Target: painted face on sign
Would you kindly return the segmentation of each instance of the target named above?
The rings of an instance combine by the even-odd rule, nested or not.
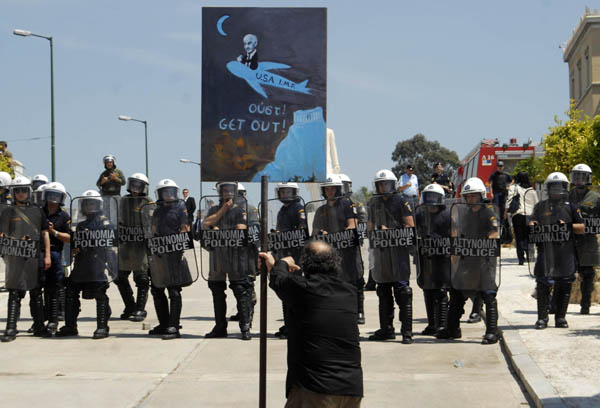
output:
[[[252,34],[246,34],[248,35],[244,36],[243,41],[244,48],[247,54],[250,54],[256,50],[257,45],[258,41],[256,36]]]

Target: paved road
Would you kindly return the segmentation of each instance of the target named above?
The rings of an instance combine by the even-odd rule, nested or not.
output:
[[[164,341],[146,336],[146,329],[157,323],[151,302],[149,306],[149,318],[144,324],[117,320],[123,306],[114,284],[109,293],[114,316],[110,323],[111,337],[103,340],[91,340],[95,326],[95,306],[93,301],[82,301],[78,338],[60,339],[39,339],[22,332],[14,342],[0,344],[0,394],[3,406],[19,407],[37,405],[41,399],[45,407],[163,407],[167,405],[181,407],[252,407],[258,405],[258,334],[249,342],[240,341],[237,324],[230,324],[230,338],[210,340],[202,336],[213,327],[211,297],[205,281],[200,281],[183,291],[183,337],[177,340]],[[361,327],[365,392],[364,407],[509,407],[529,405],[508,367],[499,345],[485,346],[479,344],[484,330],[483,324],[463,325],[463,340],[436,342],[432,337],[416,336],[414,345],[402,345],[399,340],[382,343],[365,341],[367,336],[377,328],[377,297],[375,292],[366,292],[367,324]],[[268,407],[282,407],[285,401],[284,390],[286,367],[286,342],[271,336],[268,343]],[[276,296],[269,290],[268,328],[271,334],[281,325],[281,308]],[[422,291],[415,289],[415,332],[419,332],[426,326]],[[19,328],[24,331],[31,325],[26,298],[23,303],[22,315]],[[6,294],[0,294],[0,316],[6,317]],[[234,296],[229,291],[227,304],[231,313],[235,310]],[[255,322],[257,328],[259,316],[257,312]]]

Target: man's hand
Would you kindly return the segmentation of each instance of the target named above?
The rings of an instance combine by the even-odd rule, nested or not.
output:
[[[275,264],[275,260],[271,253],[272,252],[259,252],[258,265],[260,269],[262,266],[263,260],[263,258],[267,269],[267,271],[269,274]]]
[[[240,63],[242,63],[243,59],[242,55],[240,55],[237,57],[237,61]]]
[[[110,175],[110,178],[114,181],[118,181],[120,180],[116,172],[112,172]]]
[[[233,207],[233,199],[229,199],[223,204],[222,208],[224,208],[226,212],[227,211],[231,208]]]
[[[292,258],[294,257],[288,256],[281,259],[281,261],[285,262],[288,266],[288,272],[291,273],[301,269],[300,268],[297,264],[296,266],[294,259]]]
[[[49,227],[48,230],[50,234],[54,235],[56,232],[55,228],[54,230],[54,225],[53,223],[49,221],[48,223]]]
[[[51,264],[51,259],[50,254],[46,254],[44,258],[44,270],[46,270],[50,268]]]
[[[104,177],[101,178],[100,183],[101,185],[105,184],[108,179],[108,178],[104,176]]]

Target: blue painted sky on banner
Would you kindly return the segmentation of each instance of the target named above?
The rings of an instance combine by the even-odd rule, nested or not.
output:
[[[26,174],[50,173],[49,140],[17,141],[23,139],[49,136],[49,60],[47,40],[12,36],[12,29],[20,28],[55,37],[55,66],[57,177],[75,194],[93,187],[102,167],[101,158],[106,153],[116,154],[119,166],[127,174],[144,169],[143,125],[116,120],[122,114],[149,121],[150,180],[153,185],[160,179],[168,176],[198,195],[198,166],[178,163],[181,157],[199,161],[201,82],[201,6],[328,6],[328,126],[335,130],[342,170],[352,177],[356,186],[369,185],[373,174],[382,167],[392,167],[390,156],[396,142],[420,132],[463,155],[483,138],[539,140],[557,113],[561,116],[568,106],[568,74],[559,45],[568,39],[584,11],[586,2],[553,0],[489,2],[474,1],[380,2],[314,1],[211,1],[150,1],[0,0],[1,117],[0,138],[9,140],[9,149],[27,165]],[[251,194],[259,189],[249,184]]]

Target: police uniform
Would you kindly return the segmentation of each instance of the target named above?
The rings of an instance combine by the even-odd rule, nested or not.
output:
[[[25,295],[28,288],[34,288],[29,290],[30,298],[30,309],[33,321],[33,336],[46,337],[52,336],[44,325],[44,307],[42,289],[44,283],[43,262],[45,251],[43,240],[43,231],[47,231],[49,226],[46,216],[40,208],[31,204],[23,206],[12,205],[4,209],[0,218],[3,232],[9,236],[20,235],[20,231],[25,231],[32,228],[40,231],[39,259],[28,259],[17,257],[5,258],[6,266],[6,280],[5,285],[9,292],[6,330],[1,340],[7,342],[15,339],[17,332],[17,321],[20,315],[21,300]],[[35,268],[30,264],[34,262]],[[14,237],[18,239],[23,237]]]
[[[451,268],[449,255],[429,255],[419,252],[418,256],[419,268],[419,274],[417,282],[423,290],[428,321],[428,325],[421,334],[427,335],[436,334],[437,332],[446,328],[448,315],[448,290],[451,286],[450,273]],[[436,206],[436,212],[430,212],[428,206],[424,206],[422,211],[416,213],[416,225],[421,238],[449,238],[451,227],[450,209],[443,206]]]
[[[534,274],[536,278],[538,317],[536,328],[546,328],[542,321],[548,322],[548,306],[550,289],[554,286],[554,292],[553,296],[556,302],[556,310],[555,317],[557,327],[568,327],[565,318],[570,297],[571,287],[575,279],[574,275],[577,269],[577,256],[574,239],[562,242],[554,242],[537,244],[538,252],[534,270]],[[547,199],[538,203],[534,208],[530,221],[540,224],[547,225],[563,223],[570,224],[580,224],[584,222],[580,211],[576,204],[568,201],[556,201]]]
[[[594,267],[600,265],[600,252],[596,234],[585,234],[575,236],[578,264],[578,270],[581,280],[581,301],[580,303],[582,314],[588,314],[591,303],[591,297],[594,287],[594,282],[595,272]],[[577,187],[570,192],[570,201],[578,204],[581,214],[584,218],[589,217],[600,218],[600,195],[597,191],[586,188],[580,191]]]
[[[377,284],[377,293],[379,300],[379,311],[380,329],[369,339],[376,340],[395,338],[393,323],[394,309],[394,299],[400,310],[400,320],[402,324],[401,332],[403,337],[403,342],[408,343],[412,342],[412,290],[409,285],[410,275],[410,265],[409,248],[399,246],[388,248],[376,248],[372,249],[374,265],[373,277]],[[374,195],[368,205],[369,223],[377,230],[381,225],[390,228],[404,228],[404,217],[413,217],[413,211],[408,202],[400,194],[390,194],[384,196]]]
[[[213,303],[215,315],[215,326],[212,331],[208,333],[206,337],[223,337],[227,335],[226,302],[226,279],[229,278],[230,288],[236,297],[239,316],[239,324],[243,339],[249,339],[250,322],[252,310],[252,282],[248,274],[249,250],[244,247],[229,247],[225,248],[215,248],[210,252],[209,287],[213,296]],[[240,224],[248,225],[248,220],[246,209],[239,206],[239,201],[235,200],[233,205],[214,225],[221,230],[233,230]],[[225,203],[221,199],[219,205],[210,207],[207,218],[218,212]]]

